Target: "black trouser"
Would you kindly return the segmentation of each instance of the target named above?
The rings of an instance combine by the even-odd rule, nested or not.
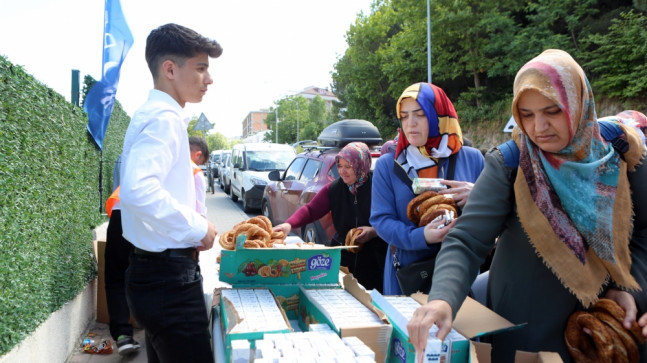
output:
[[[126,292],[129,306],[138,324],[145,329],[148,362],[214,362],[214,357],[211,347],[208,317],[205,303],[201,276],[196,253],[193,257],[185,256],[171,256],[167,253],[151,254],[141,254],[136,248],[130,258],[130,265],[126,274]]]
[[[109,221],[107,230],[105,254],[104,258],[105,262],[105,285],[106,299],[109,317],[109,327],[112,338],[116,341],[120,335],[133,335],[133,326],[129,323],[130,311],[127,304],[125,288],[125,273],[129,263],[129,257],[134,247],[122,236],[122,227],[120,210],[114,210]]]

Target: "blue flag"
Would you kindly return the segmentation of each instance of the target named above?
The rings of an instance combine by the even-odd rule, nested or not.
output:
[[[101,150],[103,149],[103,141],[112,111],[116,95],[121,66],[133,42],[133,37],[124,17],[119,0],[105,0],[104,28],[102,79],[94,85],[88,93],[84,102],[84,109],[88,114],[88,130]]]

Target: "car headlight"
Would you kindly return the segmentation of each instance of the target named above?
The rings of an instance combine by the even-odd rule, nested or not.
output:
[[[250,178],[250,180],[254,185],[266,185],[267,183],[267,181],[257,178],[254,177]]]

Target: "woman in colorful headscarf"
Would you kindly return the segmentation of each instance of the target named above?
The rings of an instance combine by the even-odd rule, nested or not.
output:
[[[451,193],[458,206],[463,207],[473,185],[484,167],[483,154],[477,149],[463,145],[462,134],[456,112],[452,103],[441,88],[429,83],[417,83],[406,88],[398,100],[396,108],[397,114],[401,121],[395,152],[387,153],[378,159],[374,171],[372,208],[370,221],[381,238],[387,242],[390,246],[385,263],[384,272],[384,293],[390,295],[398,295],[402,293],[395,274],[394,259],[403,267],[438,253],[441,241],[453,224],[438,229],[440,222],[433,222],[422,228],[407,219],[407,205],[415,196],[412,187],[413,178],[444,178],[443,183],[451,188],[440,193]]]
[[[635,110],[625,110],[615,115],[603,117],[598,119],[598,121],[608,122],[615,123],[621,123],[628,126],[634,127],[640,131],[640,136],[643,142],[645,142],[645,137],[647,133],[647,115]],[[602,127],[607,125],[601,125]]]
[[[283,231],[287,237],[292,228],[300,228],[321,218],[330,211],[336,233],[333,238],[332,245],[344,245],[347,234],[352,228],[358,228],[362,231],[356,238],[357,252],[342,251],[341,265],[347,267],[356,279],[367,289],[376,289],[381,292],[383,283],[383,269],[387,246],[385,242],[377,236],[374,228],[370,225],[369,220],[371,205],[372,180],[370,171],[372,159],[368,146],[361,142],[353,142],[348,144],[337,154],[335,158],[340,177],[321,189],[310,202],[299,209],[285,222],[274,227],[274,231]]]
[[[639,286],[646,286],[647,254],[647,190],[644,186],[647,170],[642,165],[645,150],[634,127],[617,126],[623,142],[608,142],[601,134],[590,86],[582,69],[569,54],[560,50],[547,50],[524,65],[515,77],[512,113],[519,126],[512,133],[517,150],[513,154],[508,143],[492,149],[486,154],[486,167],[474,188],[460,218],[446,237],[437,258],[429,302],[417,310],[408,324],[409,335],[417,350],[424,350],[430,326],[435,323],[439,327],[438,338],[443,339],[450,330],[453,318],[461,305],[481,263],[492,246],[493,237],[498,236],[496,253],[491,265],[487,290],[487,303],[491,309],[514,324],[527,323],[526,327],[492,335],[492,362],[513,362],[516,350],[557,352],[565,362],[573,361],[566,347],[564,334],[568,319],[574,312],[589,307],[601,297],[613,299],[626,311],[625,326],[635,321],[637,313],[647,311],[647,298]],[[614,149],[614,144],[625,144],[621,152]]]

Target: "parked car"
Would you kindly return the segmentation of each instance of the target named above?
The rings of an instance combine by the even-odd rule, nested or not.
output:
[[[376,127],[368,121],[362,120],[343,120],[330,125],[320,134],[317,145],[301,145],[305,151],[297,155],[284,172],[276,171],[270,172],[269,177],[270,181],[265,188],[261,207],[262,213],[272,221],[273,225],[283,223],[298,209],[312,200],[317,193],[327,184],[337,179],[339,175],[335,162],[335,157],[342,147],[353,141],[363,141],[372,148],[371,152],[373,160],[371,171],[380,155],[379,149],[374,147],[382,140]],[[325,244],[329,244],[335,233],[330,212],[319,220],[307,225],[300,229],[293,229],[294,233],[302,237],[303,241],[309,241]]]
[[[212,151],[208,162],[209,168],[214,178],[218,178],[218,167],[224,150],[214,150],[216,151]]]
[[[227,150],[222,153],[221,160],[218,166],[218,177],[221,190],[222,188],[228,195],[230,188],[230,179],[231,157],[231,150]]]
[[[289,145],[270,143],[251,143],[247,144],[237,144],[232,148],[231,161],[232,165],[230,173],[230,189],[229,193],[233,201],[241,200],[243,204],[243,209],[246,213],[254,209],[260,209],[264,189],[269,180],[267,175],[272,171],[284,171],[296,154],[293,148]]]

